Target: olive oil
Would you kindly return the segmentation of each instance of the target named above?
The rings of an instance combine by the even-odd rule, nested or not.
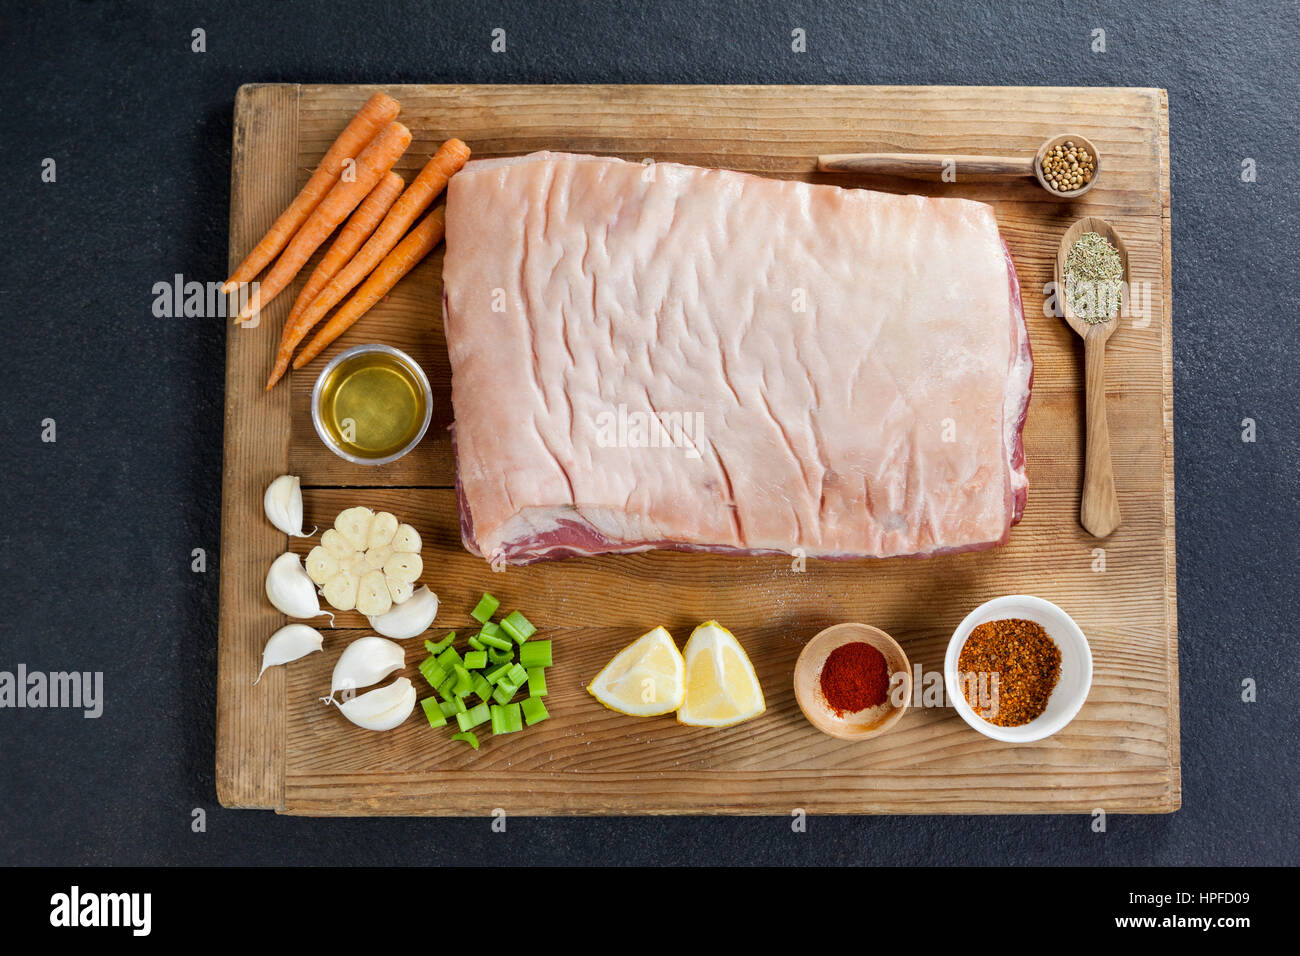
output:
[[[403,359],[386,351],[373,350],[346,357],[330,370],[318,387],[317,412],[326,439],[348,455],[361,459],[383,459],[398,455],[417,438],[425,424],[428,407],[422,377]]]

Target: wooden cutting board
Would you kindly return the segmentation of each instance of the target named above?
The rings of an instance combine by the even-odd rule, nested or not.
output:
[[[222,804],[312,815],[430,814],[791,813],[1169,812],[1180,806],[1172,428],[1169,157],[1166,93],[1162,90],[933,87],[385,86],[399,100],[415,141],[398,168],[408,179],[449,135],[465,139],[478,157],[553,149],[724,167],[779,177],[992,202],[1022,281],[1035,362],[1035,382],[1025,437],[1031,486],[1024,519],[1001,550],[922,560],[811,562],[800,572],[784,557],[741,558],[661,552],[559,561],[495,573],[460,547],[448,436],[450,374],[440,316],[440,250],[312,365],[269,394],[262,390],[283,320],[308,271],[267,309],[258,328],[228,332],[218,680],[217,787]],[[327,527],[342,508],[362,504],[393,511],[424,534],[425,579],[442,599],[436,631],[469,626],[468,611],[485,589],[525,612],[556,644],[547,723],[472,751],[415,715],[395,732],[366,733],[319,703],[340,650],[366,626],[356,613],[339,615],[321,653],[271,672],[253,687],[263,643],[285,621],[264,598],[264,574],[287,540],[262,517],[262,490],[282,472],[302,476],[308,525]],[[833,622],[861,620],[892,633],[924,672],[939,672],[951,631],[973,606],[1007,592],[1038,595],[1071,612],[1091,641],[1096,675],[1089,700],[1068,729],[1038,744],[1010,746],[980,736],[947,707],[913,707],[891,733],[867,742],[840,742],[814,731],[797,709],[791,685],[793,662],[806,639]],[[1125,320],[1108,347],[1108,411],[1123,526],[1103,543],[1088,537],[1077,522],[1082,470],[1082,350],[1073,332],[1041,308],[1059,238],[1083,214],[1106,217],[1127,241],[1134,280],[1150,290],[1144,316]],[[637,720],[606,711],[584,692],[587,683],[617,650],[654,625],[665,624],[682,644],[695,624],[715,617],[736,633],[754,660],[769,706],[763,717],[728,730],[687,729],[668,717]],[[235,105],[230,242],[231,265],[242,258],[298,190],[352,113],[378,87],[263,85],[241,87]],[[307,402],[314,377],[332,354],[365,341],[404,348],[423,365],[435,389],[434,423],[420,448],[401,461],[378,469],[352,465],[327,452],[313,432]],[[1103,152],[1104,176],[1082,203],[1055,202],[1030,182],[945,183],[818,174],[815,155],[855,151],[1027,154],[1057,131],[1080,131]],[[423,691],[420,641],[411,641],[405,671]]]

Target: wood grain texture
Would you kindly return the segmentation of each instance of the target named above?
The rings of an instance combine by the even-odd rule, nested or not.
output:
[[[363,732],[317,702],[341,648],[367,625],[358,614],[340,614],[322,653],[289,666],[276,688],[285,728],[282,797],[266,804],[296,814],[487,814],[499,806],[512,813],[788,813],[796,806],[815,812],[1145,812],[1174,810],[1180,803],[1174,567],[1172,403],[1167,107],[1162,90],[1117,89],[754,87],[622,87],[390,86],[416,139],[396,169],[409,177],[447,136],[460,136],[482,157],[547,148],[723,166],[783,178],[977,199],[993,204],[1021,278],[1035,361],[1034,391],[1025,436],[1031,486],[1025,518],[1002,550],[917,561],[811,562],[799,573],[785,557],[739,558],[659,552],[548,563],[496,573],[461,549],[448,439],[450,374],[441,324],[441,253],[430,257],[365,318],[290,381],[287,465],[306,485],[307,524],[329,525],[340,509],[360,503],[393,511],[424,534],[425,579],[443,599],[436,628],[464,627],[477,594],[491,589],[508,608],[521,607],[558,644],[547,723],[473,753],[414,718],[388,735]],[[1005,593],[1031,593],[1060,604],[1074,616],[1092,643],[1096,679],[1088,703],[1066,731],[1036,745],[1007,746],[975,734],[948,708],[913,705],[891,733],[866,742],[835,741],[815,731],[796,709],[790,675],[802,643],[828,624],[856,619],[893,634],[922,672],[939,671],[951,631],[974,605]],[[1105,216],[1127,242],[1133,279],[1150,290],[1108,344],[1108,405],[1112,459],[1125,522],[1104,542],[1106,571],[1094,572],[1096,542],[1077,523],[1083,472],[1083,347],[1067,326],[1042,308],[1061,232],[1080,215]],[[754,659],[770,708],[757,720],[721,732],[682,727],[670,717],[636,721],[604,710],[585,693],[585,685],[614,652],[655,624],[665,624],[681,643],[695,624],[713,616],[733,629]],[[383,469],[350,465],[325,450],[311,428],[307,398],[317,370],[339,350],[375,340],[407,350],[425,367],[435,392],[434,424],[417,452]],[[1082,203],[1047,197],[1033,181],[943,183],[815,171],[819,152],[1029,153],[1061,128],[1080,131],[1104,153],[1107,173]],[[291,172],[299,185],[373,86],[298,87],[298,136]],[[286,543],[249,537],[241,554],[261,570],[250,593],[223,592],[223,622],[228,599],[262,606],[270,617],[260,641],[278,625],[261,592],[260,574]],[[267,317],[263,349],[244,356],[264,380],[279,324]],[[415,667],[422,654],[411,641],[405,672],[425,691]]]
[[[226,807],[277,807],[283,804],[285,721],[284,674],[269,674],[254,688],[249,675],[257,672],[265,639],[284,621],[265,599],[264,578],[269,562],[284,549],[285,537],[263,518],[263,493],[270,481],[287,470],[291,403],[286,393],[264,395],[261,365],[269,330],[280,328],[292,300],[286,297],[268,306],[257,328],[228,326],[227,332],[216,745],[216,783],[218,800]],[[280,85],[243,86],[236,97],[233,141],[229,259],[232,270],[258,241],[297,192],[293,165],[298,133],[296,87]]]

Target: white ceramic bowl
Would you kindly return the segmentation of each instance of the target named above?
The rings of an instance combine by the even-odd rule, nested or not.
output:
[[[1092,656],[1086,637],[1070,616],[1055,604],[1033,596],[1011,595],[993,599],[975,609],[958,626],[949,643],[944,664],[944,677],[947,694],[957,712],[972,728],[993,739],[1016,743],[1025,743],[1043,739],[1061,730],[1075,717],[1087,698],[1092,682]],[[960,652],[972,630],[980,624],[1008,618],[1028,620],[1040,624],[1061,651],[1060,677],[1043,714],[1028,723],[1013,727],[998,726],[981,718],[969,704],[960,685],[957,666]]]

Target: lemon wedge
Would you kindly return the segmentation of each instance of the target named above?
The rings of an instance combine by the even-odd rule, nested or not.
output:
[[[762,714],[765,710],[764,697],[752,663],[734,636],[717,622],[709,621],[697,626],[684,648],[686,680],[685,685],[685,699],[677,714],[678,722],[695,726],[721,727],[733,725]]]
[[[669,632],[661,626],[644,635],[618,653],[593,680],[586,690],[606,707],[629,716],[651,716],[669,713],[681,707],[684,699],[684,660]]]

